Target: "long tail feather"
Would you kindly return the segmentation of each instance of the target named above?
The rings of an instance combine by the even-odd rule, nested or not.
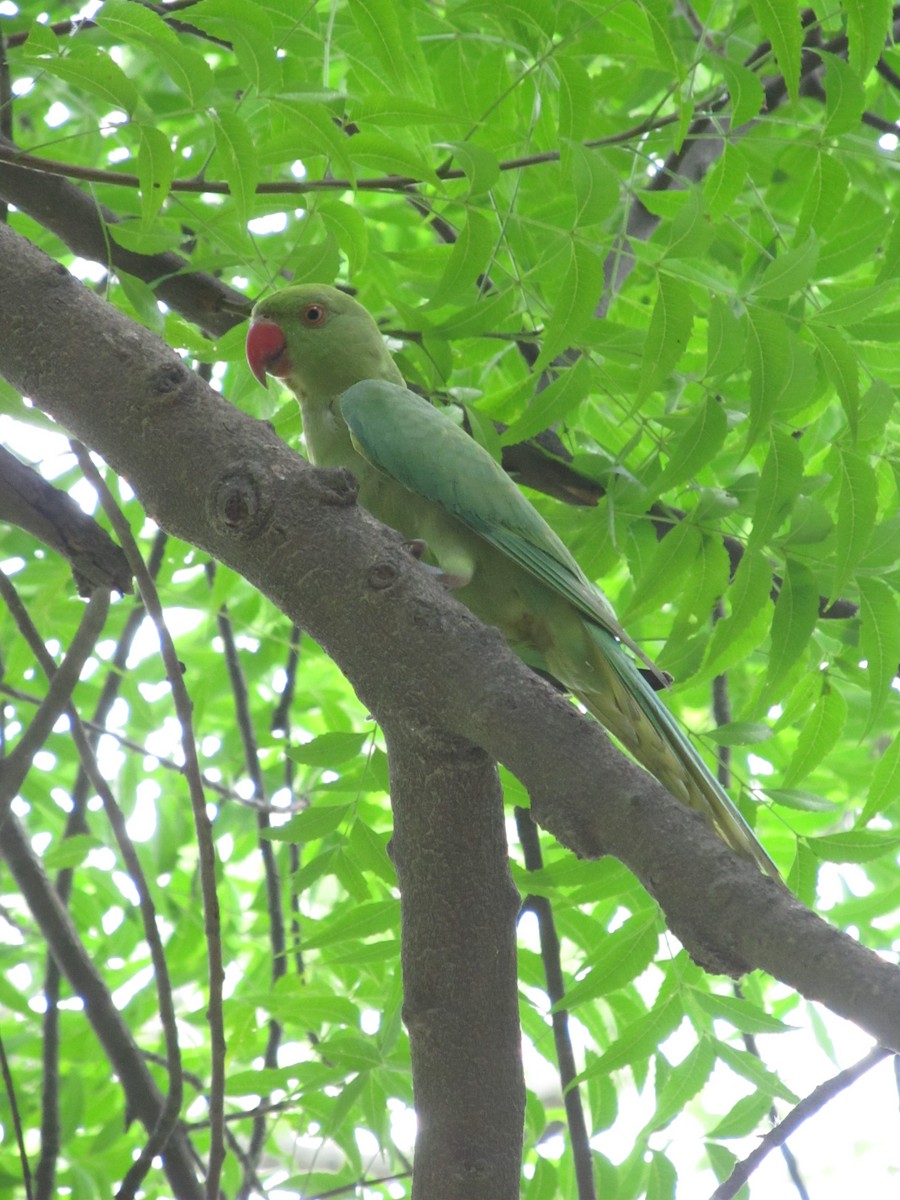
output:
[[[706,765],[666,706],[642,677],[627,654],[605,630],[592,626],[591,688],[573,687],[573,693],[585,706],[674,797],[701,813],[728,845],[753,861],[766,873],[781,882],[779,871],[721,785]]]

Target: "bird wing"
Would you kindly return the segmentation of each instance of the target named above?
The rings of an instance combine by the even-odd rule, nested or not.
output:
[[[414,493],[435,503],[546,585],[565,597],[583,614],[634,649],[644,661],[648,660],[622,629],[603,593],[587,579],[566,547],[492,456],[447,416],[410,390],[384,381],[372,380],[355,384],[340,397],[340,408],[356,448],[372,465]]]

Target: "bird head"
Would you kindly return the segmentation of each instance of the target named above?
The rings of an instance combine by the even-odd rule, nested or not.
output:
[[[373,378],[393,378],[396,371],[377,325],[366,310],[351,297],[333,287],[317,284],[291,286],[263,299],[254,307],[246,342],[247,359],[252,372],[263,386],[267,385],[267,374],[283,379],[296,394],[318,396],[338,394],[356,382]]]

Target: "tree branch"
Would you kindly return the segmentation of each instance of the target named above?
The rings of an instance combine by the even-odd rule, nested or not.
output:
[[[813,915],[730,851],[707,827],[611,745],[603,732],[514,657],[496,631],[485,629],[403,551],[400,538],[354,507],[355,488],[345,471],[314,471],[280,441],[270,427],[235,410],[193,373],[161,340],[110,307],[20,236],[0,227],[0,368],[11,382],[104,456],[130,483],[157,523],[212,553],[253,583],[327,649],[384,728],[436,729],[475,743],[517,775],[530,792],[537,821],[585,858],[609,852],[628,865],[659,901],[675,934],[707,969],[735,974],[758,967],[859,1024],[881,1043],[900,1049],[900,970]]]

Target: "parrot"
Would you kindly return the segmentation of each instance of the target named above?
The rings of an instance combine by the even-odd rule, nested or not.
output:
[[[756,863],[762,871],[780,881],[778,869],[647,677],[664,687],[670,683],[624,631],[604,593],[584,575],[570,551],[495,459],[449,416],[408,388],[373,317],[355,298],[332,286],[307,284],[286,287],[260,300],[253,308],[246,343],[247,364],[264,388],[269,374],[283,382],[299,402],[306,448],[313,466],[346,468],[356,479],[359,503],[378,520],[399,532],[415,555],[484,623],[498,628],[519,657],[574,696],[671,795],[698,812],[733,850]],[[651,669],[638,668],[635,657]]]

